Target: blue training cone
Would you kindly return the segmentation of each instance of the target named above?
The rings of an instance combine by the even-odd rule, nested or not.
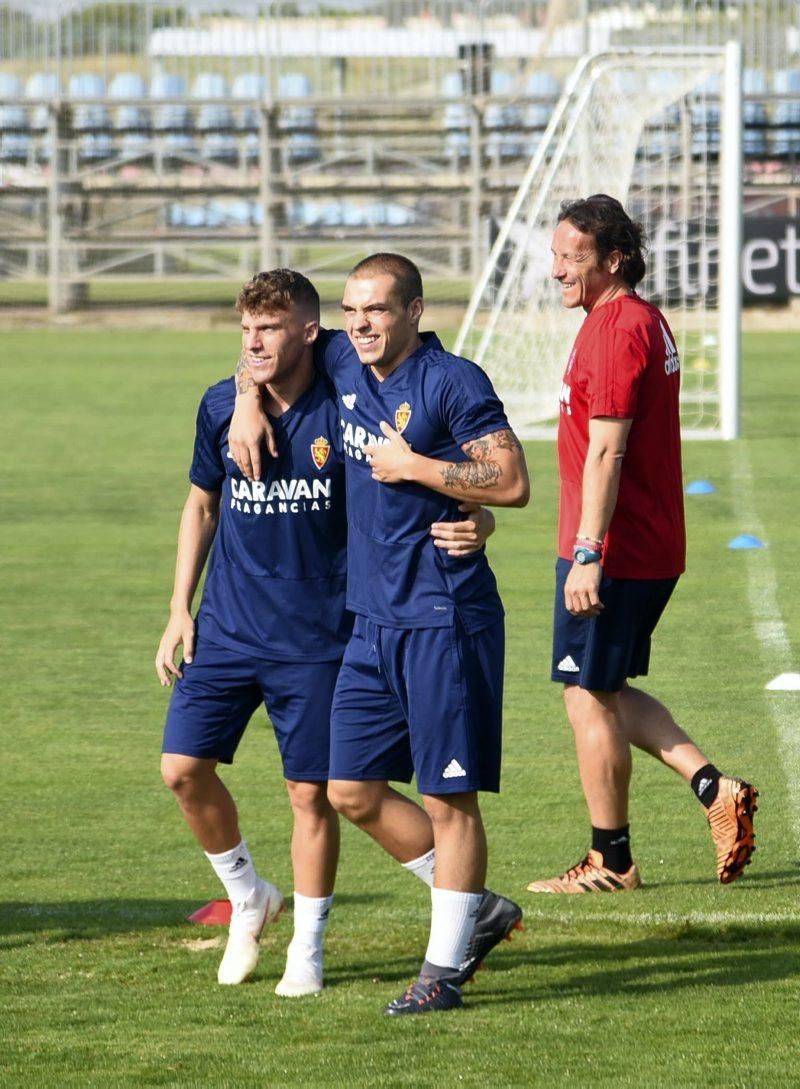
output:
[[[748,534],[740,534],[732,539],[728,544],[728,548],[734,550],[759,549],[766,547],[765,543],[755,536]]]
[[[700,479],[690,482],[685,489],[686,495],[702,495],[716,492],[716,488],[710,481]]]

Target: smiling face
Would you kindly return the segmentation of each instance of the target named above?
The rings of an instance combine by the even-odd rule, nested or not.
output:
[[[292,377],[318,333],[318,323],[297,306],[291,306],[286,310],[275,310],[253,314],[246,310],[241,312],[242,347],[250,373],[257,384],[279,385]]]
[[[562,304],[568,308],[583,307],[587,312],[618,294],[630,291],[620,274],[621,254],[615,250],[603,259],[599,258],[594,238],[591,234],[582,232],[566,218],[558,224],[553,235],[552,244],[553,263],[551,275],[560,283]]]
[[[374,275],[350,276],[346,282],[342,304],[347,334],[362,364],[371,366],[378,377],[385,377],[417,349],[420,343],[418,327],[424,304],[421,298],[414,298],[405,306],[398,293],[396,280],[389,272]]]

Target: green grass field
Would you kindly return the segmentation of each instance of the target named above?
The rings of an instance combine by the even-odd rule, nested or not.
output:
[[[770,677],[797,667],[800,641],[797,471],[800,338],[783,333],[745,338],[744,440],[687,446],[686,479],[709,478],[719,490],[688,501],[690,565],[658,633],[649,686],[722,768],[752,777],[761,790],[758,853],[744,880],[724,889],[714,881],[713,852],[702,809],[682,782],[644,756],[635,762],[632,808],[634,851],[646,886],[634,895],[541,899],[523,891],[533,876],[549,876],[578,860],[587,847],[587,825],[568,728],[548,670],[556,489],[553,446],[528,447],[534,494],[528,510],[501,512],[490,551],[508,610],[507,721],[503,794],[486,799],[491,885],[519,899],[527,911],[526,931],[496,951],[467,993],[464,1011],[396,1023],[380,1012],[413,975],[426,945],[427,891],[355,830],[345,828],[337,899],[327,941],[327,988],[319,998],[291,1001],[273,995],[292,927],[288,914],[265,936],[257,977],[237,989],[215,984],[223,932],[188,925],[186,913],[221,893],[157,774],[165,700],[151,667],[170,593],[178,513],[186,491],[196,402],[205,386],[232,368],[237,333],[39,330],[3,333],[2,396],[9,464],[2,476],[3,872],[0,917],[0,1086],[582,1086],[797,1087],[797,1016],[800,987],[798,693],[765,693]],[[290,892],[289,817],[273,738],[255,719],[229,776],[259,869]],[[747,530],[767,539],[763,552],[730,552],[727,540]]]

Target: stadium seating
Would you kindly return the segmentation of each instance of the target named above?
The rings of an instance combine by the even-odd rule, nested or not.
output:
[[[110,112],[106,105],[100,101],[96,104],[77,103],[73,108],[72,127],[76,133],[93,133],[107,131],[111,128]],[[102,100],[106,95],[105,82],[101,76],[91,73],[77,73],[70,78],[68,88],[68,96],[72,98],[91,98]]]
[[[681,107],[675,103],[666,108],[657,118],[652,119],[646,126],[646,141],[644,141],[639,153],[642,158],[651,159],[668,159],[681,155]],[[654,95],[660,99],[671,86],[671,77],[667,72],[657,71],[652,75]]]
[[[286,147],[288,162],[293,163],[313,161],[319,157],[319,145],[315,113],[313,108],[293,105],[280,110],[278,117],[278,129],[287,135]],[[304,74],[289,72],[281,75],[278,84],[278,99],[290,98],[295,99],[309,97],[312,93],[311,81]]]
[[[25,106],[10,104],[0,104],[0,162],[26,162],[30,156],[31,142],[27,112]],[[12,74],[0,73],[0,98],[22,98],[22,85],[19,79]]]
[[[44,164],[49,161],[51,150],[49,142],[40,138],[48,131],[49,115],[47,101],[58,99],[61,94],[61,86],[58,76],[53,72],[36,72],[29,77],[25,85],[25,97],[37,103],[32,109],[30,116],[30,126],[34,141],[34,154],[37,162]]]
[[[249,72],[240,74],[233,80],[232,91],[232,99],[237,100],[243,100],[256,101],[264,98],[266,91],[266,81],[264,77],[256,73]],[[237,110],[235,120],[236,128],[240,131],[248,133],[257,133],[259,128],[259,116],[258,111],[253,105],[246,105]]]
[[[719,100],[721,87],[719,76],[715,75],[707,80],[700,95],[691,105],[691,113],[693,124],[692,147],[692,156],[697,159],[718,157],[720,148],[720,113]]]
[[[101,161],[112,157],[115,152],[113,141],[109,131],[111,126],[110,111],[104,103],[98,100],[97,104],[76,102],[72,111],[72,128],[79,137],[77,144],[78,161],[83,163]],[[106,93],[105,82],[102,77],[93,73],[79,73],[71,76],[68,87],[68,96],[78,98],[105,99]]]
[[[484,119],[484,126],[487,131],[486,152],[490,159],[496,160],[523,157],[526,152],[526,147],[522,140],[520,131],[524,125],[523,113],[520,107],[512,103],[491,103],[485,108]],[[490,91],[492,95],[512,96],[515,92],[515,80],[512,74],[503,70],[493,70],[491,74]]]
[[[417,221],[412,209],[396,202],[371,201],[361,202],[347,198],[338,200],[293,200],[287,206],[287,221],[289,226],[295,228],[347,228],[356,229],[411,226]]]
[[[113,129],[119,133],[148,133],[151,128],[151,120],[149,110],[144,106],[127,101],[116,108],[113,115]],[[135,73],[120,73],[111,80],[108,91],[109,98],[124,100],[140,100],[144,103],[147,98],[147,85],[144,78]]]
[[[743,150],[746,157],[759,159],[768,156],[768,115],[765,101],[749,101],[745,100],[743,104]],[[766,96],[769,90],[766,77],[762,69],[746,68],[743,73],[743,95],[748,96]]]
[[[796,157],[800,155],[800,69],[779,69],[774,72],[773,87],[775,94],[797,95],[795,101],[780,101],[775,104],[773,119],[774,128],[773,137],[773,151],[776,156],[785,157]]]
[[[441,85],[441,95],[446,101],[443,114],[443,126],[445,130],[445,147],[448,158],[453,160],[457,164],[459,159],[468,157],[470,153],[470,142],[469,133],[470,123],[469,110],[464,99],[463,79],[460,72],[449,72],[443,77]]]
[[[527,135],[528,145],[528,153],[532,155],[538,146],[552,114],[553,109],[561,93],[561,84],[557,77],[544,69],[532,74],[526,82],[524,91],[525,96],[542,100],[530,104],[525,108],[524,121],[526,129],[531,130]]]
[[[197,149],[193,138],[191,112],[185,102],[164,103],[154,108],[153,127],[155,132],[163,137],[164,147],[168,160],[170,155],[196,154]],[[161,74],[152,78],[150,86],[150,99],[172,98],[185,99],[187,94],[186,81],[180,74]]]
[[[211,103],[205,102],[198,107],[195,122],[195,130],[203,136],[201,147],[201,156],[207,160],[230,163],[236,162],[238,158],[238,150],[235,138],[232,134],[235,127],[234,116],[228,102],[231,96],[230,88],[224,77],[218,73],[205,72],[198,75],[192,85],[192,97],[196,99],[219,99],[219,103]]]

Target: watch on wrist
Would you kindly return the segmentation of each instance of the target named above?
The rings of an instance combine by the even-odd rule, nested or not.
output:
[[[576,545],[573,550],[573,558],[574,562],[580,565],[586,565],[599,562],[602,558],[602,552],[598,550],[593,550],[581,545]]]

